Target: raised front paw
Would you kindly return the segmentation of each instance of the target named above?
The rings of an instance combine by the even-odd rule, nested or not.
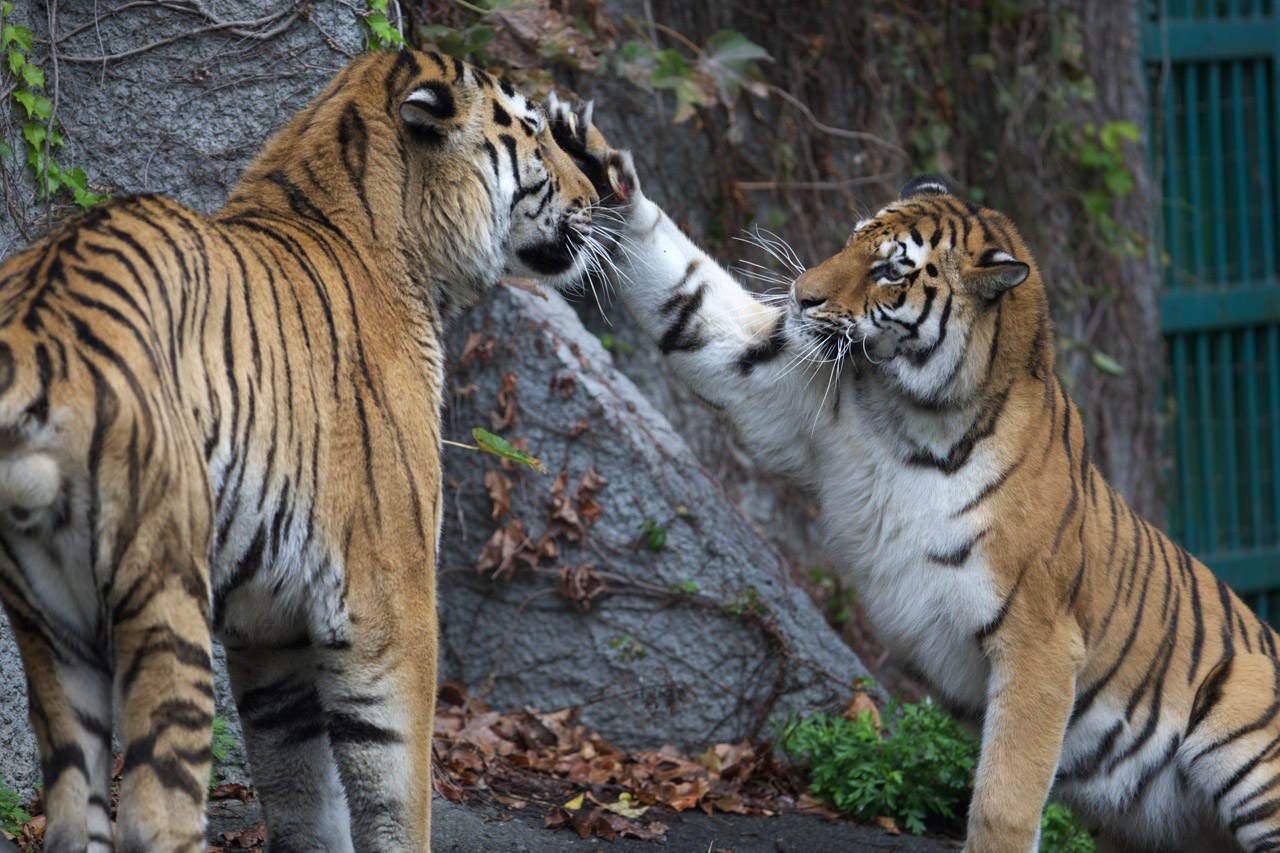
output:
[[[603,206],[618,207],[633,202],[640,190],[630,152],[612,148],[592,121],[593,102],[573,104],[559,100],[554,92],[544,104],[555,142],[573,158],[586,177],[591,181]]]

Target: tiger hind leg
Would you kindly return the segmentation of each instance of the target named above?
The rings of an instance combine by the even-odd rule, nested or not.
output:
[[[433,641],[436,629],[434,603],[422,612],[422,626],[397,634],[395,643],[366,631],[349,643],[320,649],[320,669],[327,674],[321,685],[329,738],[348,799],[355,847],[361,853],[404,853],[429,850],[433,782],[431,762],[436,675],[436,650]]]
[[[267,848],[270,853],[351,852],[352,846],[347,804],[327,735],[324,711],[316,684],[315,657],[311,648],[283,650],[237,649],[227,650],[227,664],[251,763],[254,785],[263,807],[268,833]]]
[[[112,833],[108,802],[112,758],[111,741],[111,681],[104,662],[83,661],[71,648],[56,648],[46,633],[29,629],[20,608],[11,608],[9,620],[27,671],[30,717],[40,752],[46,821],[43,849],[49,853],[111,853]]]
[[[1280,661],[1262,654],[1242,654],[1224,660],[1208,673],[1198,690],[1180,756],[1183,770],[1215,807],[1224,825],[1244,850],[1253,853],[1280,851]]]
[[[118,576],[135,579],[113,594],[107,604],[114,618],[115,675],[120,704],[120,735],[124,756],[117,829],[117,850],[123,853],[158,851],[165,853],[202,853],[206,849],[204,805],[211,768],[211,747],[214,704],[210,647],[207,574],[192,555],[196,552],[162,522],[144,527],[134,539],[135,546],[122,559]]]

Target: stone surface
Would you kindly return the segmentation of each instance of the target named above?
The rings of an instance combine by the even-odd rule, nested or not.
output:
[[[470,312],[456,336],[445,437],[465,441],[476,425],[525,439],[550,473],[521,468],[505,473],[495,456],[446,447],[445,517],[440,580],[443,673],[483,692],[494,708],[527,704],[545,710],[580,704],[584,722],[622,748],[650,747],[667,741],[693,749],[763,731],[768,717],[839,700],[865,671],[800,588],[788,580],[787,566],[667,422],[648,402],[566,304],[553,294],[545,301],[525,292],[501,288]],[[517,550],[505,566],[481,557],[496,528]],[[495,501],[485,483],[500,475],[510,480],[511,510],[494,520]],[[608,484],[576,495],[589,469]],[[557,553],[540,558],[532,555],[550,530]],[[646,525],[666,538],[660,549],[651,548]]]

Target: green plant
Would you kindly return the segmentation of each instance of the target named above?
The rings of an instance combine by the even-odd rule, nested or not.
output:
[[[220,716],[215,716],[212,725],[212,736],[211,749],[212,763],[209,784],[210,789],[217,787],[221,778],[218,769],[219,765],[227,760],[230,750],[238,746],[236,739],[226,732],[227,720]]]
[[[822,566],[812,566],[809,572],[809,580],[819,591],[828,621],[835,627],[840,627],[852,617],[852,604],[856,601],[856,590],[850,587],[845,587],[834,573]]]
[[[801,721],[791,720],[779,731],[779,745],[789,756],[800,761],[809,779],[811,791],[864,821],[888,815],[916,835],[924,832],[928,820],[938,818],[955,819],[962,816],[971,794],[972,774],[978,758],[978,744],[940,707],[927,699],[920,703],[890,703],[883,716],[890,723],[883,733],[870,713],[865,711],[853,720],[819,714]]]
[[[600,340],[602,346],[605,350],[615,354],[628,354],[633,351],[630,344],[618,338],[612,333],[601,333]]]
[[[648,516],[638,528],[643,532],[645,545],[652,550],[661,550],[666,546],[667,532],[653,516]]]
[[[1042,818],[1040,849],[1041,853],[1094,853],[1095,845],[1087,830],[1075,815],[1064,805],[1052,802],[1046,805]]]
[[[686,580],[674,583],[669,586],[669,591],[678,595],[693,595],[698,593],[699,587],[696,582],[689,580]]]
[[[7,68],[14,79],[13,100],[24,108],[25,114],[22,130],[28,164],[32,167],[37,184],[37,199],[43,200],[64,189],[72,193],[77,204],[88,207],[108,198],[88,190],[86,174],[79,168],[66,169],[53,159],[52,153],[66,144],[54,115],[53,103],[43,94],[45,82],[44,71],[29,59],[33,49],[33,37],[29,28],[11,22],[13,3],[0,1],[0,48]],[[0,139],[0,156],[16,163],[16,155],[12,148]]]
[[[388,0],[367,0],[368,11],[362,15],[363,20],[369,31],[368,46],[369,50],[391,50],[398,49],[405,45],[405,40],[401,33],[387,18]]]
[[[7,784],[4,780],[0,778],[0,830],[14,836],[21,834],[21,825],[31,820],[31,815],[27,813],[23,807],[24,798]]]
[[[758,62],[772,60],[766,50],[736,31],[722,30],[713,33],[701,47],[676,31],[651,21],[641,22],[629,19],[629,23],[638,33],[650,28],[661,30],[672,37],[690,52],[688,56],[678,48],[658,48],[648,37],[626,41],[615,56],[615,71],[645,89],[672,91],[677,98],[673,122],[680,123],[693,116],[695,108],[720,104],[731,106],[743,89],[760,96],[767,94],[767,88],[763,84]]]
[[[441,443],[470,450],[490,453],[510,461],[533,468],[542,473],[547,473],[544,463],[525,452],[515,447],[505,439],[481,428],[473,428],[472,434],[477,443],[473,445],[442,439]]]
[[[931,819],[960,820],[972,795],[972,777],[978,761],[979,745],[947,712],[927,698],[921,703],[890,702],[881,718],[890,722],[884,729],[868,710],[851,720],[819,714],[800,721],[793,715],[785,724],[777,725],[779,747],[794,760],[800,761],[810,781],[810,791],[861,820],[890,816],[914,834],[922,833]],[[1049,802],[1042,816],[1041,853],[1093,853],[1095,847],[1086,829],[1065,805]],[[875,683],[869,679],[854,686],[859,690]]]
[[[613,659],[620,663],[632,663],[646,658],[648,653],[644,646],[629,635],[625,634],[613,638],[607,642],[608,647],[614,652]]]
[[[761,618],[768,615],[768,607],[759,599],[758,590],[753,586],[739,593],[734,600],[724,605],[724,609],[729,615],[740,618],[748,615]]]

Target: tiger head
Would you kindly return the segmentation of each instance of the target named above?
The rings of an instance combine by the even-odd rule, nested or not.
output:
[[[857,224],[842,251],[801,275],[792,286],[793,308],[801,329],[815,340],[815,349],[825,360],[865,362],[892,379],[899,388],[926,403],[943,404],[960,398],[986,375],[988,352],[995,344],[1003,306],[1019,287],[1029,314],[1043,313],[1044,297],[1038,271],[1018,232],[1004,215],[954,197],[939,177],[923,176],[906,183],[898,201]],[[1033,319],[1019,346],[1035,348],[1041,323]]]
[[[245,204],[283,207],[341,231],[361,255],[370,254],[405,268],[403,272],[427,289],[444,314],[463,304],[503,276],[529,276],[558,288],[578,282],[587,268],[595,193],[591,184],[555,142],[542,109],[499,79],[458,59],[431,53],[404,50],[364,54],[348,65],[317,98],[268,144],[246,173],[223,213],[230,216]]]

